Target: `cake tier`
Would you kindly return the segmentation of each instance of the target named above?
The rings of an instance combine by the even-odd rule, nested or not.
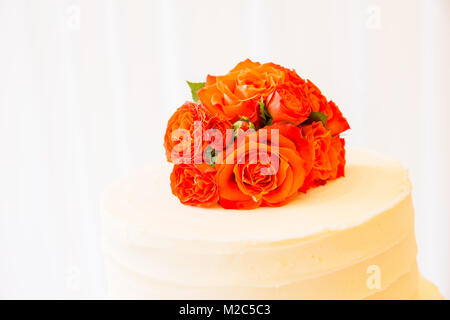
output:
[[[109,294],[111,298],[234,299],[311,299],[412,298],[417,295],[419,277],[416,264],[416,248],[414,232],[414,214],[410,192],[411,188],[406,171],[397,163],[368,152],[349,151],[346,177],[300,195],[286,206],[275,208],[262,208],[246,211],[226,210],[220,207],[205,209],[184,206],[171,194],[169,184],[170,167],[152,166],[136,172],[115,185],[106,192],[102,205],[104,248],[107,257]]]

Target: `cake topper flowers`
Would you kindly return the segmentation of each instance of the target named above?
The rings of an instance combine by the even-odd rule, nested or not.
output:
[[[172,192],[185,205],[206,207],[218,204],[227,209],[252,209],[261,206],[283,206],[301,192],[305,193],[310,189],[343,176],[345,165],[345,142],[340,134],[351,128],[335,103],[327,100],[321,92],[311,81],[303,79],[294,71],[272,63],[261,64],[246,59],[224,76],[208,76],[205,83],[188,83],[191,89],[194,102],[187,102],[177,109],[168,122],[164,140],[167,160],[175,164],[170,178]]]

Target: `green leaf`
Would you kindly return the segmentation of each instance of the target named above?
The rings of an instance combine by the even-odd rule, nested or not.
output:
[[[267,125],[271,125],[272,123],[272,118],[270,114],[267,110],[264,102],[262,96],[260,102],[259,100],[260,113],[261,117],[263,120],[264,126]]]
[[[263,98],[261,98],[260,102],[259,100],[260,114],[261,116],[264,121],[265,123],[266,121],[266,114],[265,105],[263,101]]]
[[[213,167],[215,167],[215,162],[217,158],[218,154],[215,149],[211,146],[208,146],[205,151],[205,153],[204,155],[206,159],[208,164]]]
[[[324,127],[326,126],[327,119],[327,115],[323,113],[319,112],[316,112],[312,111],[308,119],[308,120],[316,122],[321,121]]]
[[[200,101],[199,100],[197,93],[201,88],[205,87],[205,82],[201,82],[197,83],[186,81],[190,88],[193,100],[196,102]]]

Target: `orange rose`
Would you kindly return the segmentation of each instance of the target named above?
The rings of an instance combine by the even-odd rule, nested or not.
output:
[[[295,125],[283,123],[276,123],[272,125],[264,128],[268,130],[273,129],[279,129],[279,134],[290,139],[296,145],[296,149],[302,159],[304,163],[303,167],[305,172],[306,177],[312,169],[314,159],[313,140],[311,136],[304,137],[301,129]]]
[[[327,127],[331,132],[333,136],[337,135],[349,129],[350,129],[350,127],[346,119],[343,115],[339,108],[337,106],[333,101],[329,101],[329,102],[321,112],[325,113],[327,116],[327,120],[326,125]]]
[[[223,164],[217,164],[217,183],[219,187],[219,202],[224,208],[241,209],[251,209],[261,206],[280,206],[286,203],[295,196],[302,185],[306,174],[304,161],[297,150],[297,145],[292,140],[281,133],[294,136],[302,139],[300,129],[294,126],[286,127],[279,126],[271,129],[279,129],[278,142],[272,130],[261,129],[245,136],[234,144],[235,148],[232,153],[228,153]]]
[[[208,144],[212,146],[215,150],[219,152],[226,149],[226,148],[231,142],[233,138],[232,132],[227,133],[227,129],[231,129],[232,125],[229,121],[223,120],[213,116],[208,118],[205,123],[204,128],[204,136],[203,151]],[[216,137],[214,135],[214,130],[217,130],[220,136]],[[208,130],[213,129],[212,135]]]
[[[306,85],[306,89],[305,91],[311,102],[312,111],[324,113],[327,117],[326,127],[330,130],[333,136],[337,135],[349,129],[350,127],[347,121],[343,116],[342,113],[337,106],[333,101],[329,101],[324,97],[319,89],[312,82],[308,80]]]
[[[246,60],[240,63],[227,74],[223,76],[208,76],[205,87],[198,91],[198,95],[201,102],[208,111],[209,114],[217,116],[233,122],[245,117],[255,124],[259,125],[259,107],[258,103],[262,97],[264,99],[271,93],[278,84],[283,82],[287,79],[296,79],[294,73],[286,69],[271,63],[262,64]],[[293,74],[287,74],[288,71]]]
[[[202,162],[202,157],[207,145],[211,144],[216,150],[220,151],[225,148],[231,137],[227,140],[226,129],[231,128],[231,123],[217,118],[208,116],[204,108],[198,104],[190,102],[186,102],[181,107],[177,109],[168,122],[164,140],[164,145],[166,152],[166,157],[169,162],[182,163],[198,163]],[[210,137],[208,129],[214,129],[219,131],[222,137],[218,141]]]
[[[304,85],[295,85],[291,83],[279,85],[276,89],[267,99],[267,109],[272,117],[273,123],[280,122],[287,122],[298,125],[307,120],[311,112],[311,103],[308,99],[303,90]]]
[[[332,180],[340,177],[344,175],[345,159],[345,141],[337,135],[333,137],[331,131],[325,128],[321,122],[315,122],[310,125],[303,126],[302,130],[309,141],[312,141],[312,145],[314,152],[314,157],[312,169],[305,179],[305,183],[300,190],[305,193],[310,187],[312,187],[324,184],[329,180]]]
[[[218,188],[215,179],[215,169],[207,164],[194,165],[180,164],[175,164],[170,177],[172,193],[179,198],[180,202],[186,205],[205,207],[211,206],[217,203],[218,199]]]

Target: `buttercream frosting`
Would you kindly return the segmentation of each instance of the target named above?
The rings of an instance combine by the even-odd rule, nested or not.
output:
[[[417,251],[414,232],[414,213],[411,195],[411,186],[407,172],[399,163],[367,151],[355,150],[349,152],[345,177],[303,194],[285,206],[276,208],[260,208],[253,210],[226,210],[218,206],[206,209],[184,206],[171,194],[168,184],[169,166],[151,166],[137,171],[115,184],[106,192],[102,202],[103,243],[108,269],[109,296],[113,298],[234,299],[406,299],[418,297],[419,287],[427,287],[428,283],[419,276],[416,261]]]

